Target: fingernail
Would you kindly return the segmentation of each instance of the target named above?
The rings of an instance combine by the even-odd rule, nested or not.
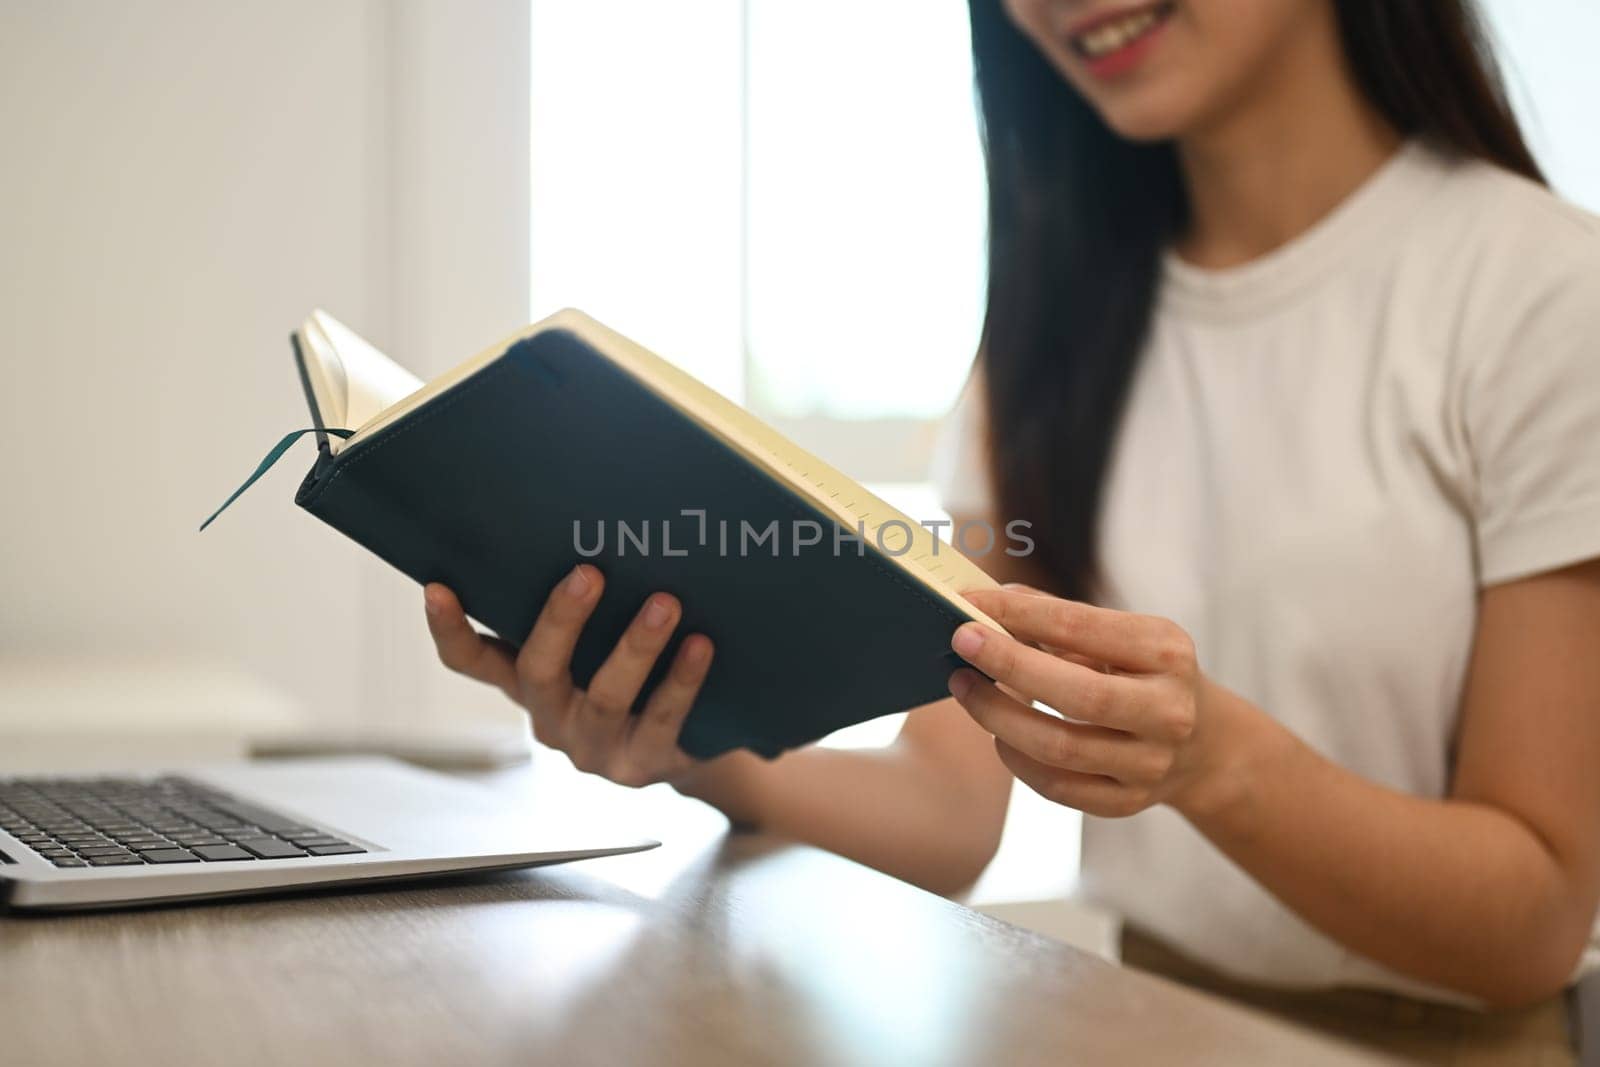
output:
[[[442,612],[442,596],[438,590],[430,587],[425,589],[424,595],[425,611],[428,616],[436,617]]]
[[[958,629],[952,639],[952,647],[959,654],[969,659],[980,651],[983,646],[985,638],[981,625],[974,623],[969,623]]]
[[[581,597],[587,592],[590,586],[590,582],[581,564],[570,573],[565,583],[566,592],[572,597]]]
[[[698,639],[692,637],[684,641],[682,656],[686,666],[699,667],[709,656],[710,648],[709,643],[704,639]]]
[[[976,680],[972,671],[958,670],[951,675],[948,681],[949,692],[959,700],[963,698],[972,690]]]
[[[671,614],[670,608],[665,601],[657,597],[652,597],[647,601],[642,614],[642,620],[645,626],[652,629],[657,629],[666,624]]]

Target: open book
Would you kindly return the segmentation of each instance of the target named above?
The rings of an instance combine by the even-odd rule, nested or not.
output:
[[[702,758],[742,746],[771,756],[843,726],[940,698],[956,661],[947,650],[950,632],[968,619],[995,625],[959,594],[996,583],[953,547],[688,374],[578,311],[564,310],[425,384],[323,311],[314,312],[295,334],[296,360],[315,424],[319,432],[320,458],[298,492],[296,502],[422,582],[441,581],[453,587],[472,616],[512,643],[524,640],[548,592],[571,567],[587,558],[606,575],[607,591],[573,659],[578,683],[586,683],[650,591],[668,590],[685,605],[679,633],[706,632],[717,644],[717,659],[679,743]]]

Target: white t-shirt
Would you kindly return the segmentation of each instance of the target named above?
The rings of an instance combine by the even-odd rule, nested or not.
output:
[[[1104,605],[1173,618],[1191,633],[1207,675],[1258,704],[1322,754],[1376,782],[1425,797],[1445,796],[1480,588],[1600,556],[1600,222],[1511,173],[1409,144],[1322,222],[1280,250],[1237,268],[1208,272],[1168,256],[1154,318],[1113,453],[1099,526]],[[1160,807],[1124,820],[1085,818],[1081,882],[1089,897],[1220,970],[1251,980],[1293,986],[1363,985],[1454,999],[1348,951],[1298,918],[1170,809]],[[989,514],[980,397],[970,387],[949,423],[938,477],[951,512]],[[1525,709],[1532,730],[1541,709]]]

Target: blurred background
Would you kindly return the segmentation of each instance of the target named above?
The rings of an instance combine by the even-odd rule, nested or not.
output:
[[[679,363],[921,518],[939,514],[925,482],[933,433],[964,379],[980,325],[984,195],[962,0],[279,0],[265,5],[196,0],[0,0],[0,326],[5,342],[0,424],[0,752],[46,739],[135,745],[173,731],[213,734],[220,752],[247,736],[393,738],[445,758],[493,760],[525,750],[522,719],[496,695],[455,679],[434,663],[414,586],[291,505],[312,452],[297,450],[203,537],[195,529],[282,433],[307,423],[286,337],[312,307],[323,306],[427,378],[549,311],[575,304]],[[1575,201],[1600,209],[1600,143],[1592,134],[1600,77],[1587,51],[1600,34],[1600,5],[1590,0],[1491,0],[1487,6],[1517,102],[1554,184]],[[1022,881],[1071,876],[1070,826],[1023,800],[1002,856]],[[1057,841],[1045,870],[1014,843],[1032,832]],[[876,743],[892,735],[894,722],[873,724],[836,743]]]

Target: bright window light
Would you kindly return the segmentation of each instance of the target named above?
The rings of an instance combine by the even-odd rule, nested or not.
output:
[[[903,416],[931,419],[944,415],[971,364],[980,326],[985,244],[984,180],[976,125],[966,4],[958,0],[751,0],[748,32],[749,299],[750,387],[753,407],[772,414],[862,419]]]
[[[743,396],[742,257],[742,17],[740,0],[699,0],[687,5],[644,0],[533,0],[531,8],[531,305],[535,319],[567,305],[579,307],[676,363],[728,396]]]
[[[1549,0],[1537,5],[1511,0],[1488,0],[1485,7],[1498,42],[1511,96],[1532,148],[1557,191],[1592,211],[1600,211],[1600,140],[1595,139],[1593,105],[1599,83],[1592,57],[1592,43],[1600,29],[1600,7],[1591,0]]]
[[[939,418],[949,407],[976,350],[983,281],[983,179],[976,131],[965,4],[958,0],[703,0],[669,5],[655,0],[532,0],[532,307],[536,317],[570,304],[591,312],[766,416],[862,420]]]

